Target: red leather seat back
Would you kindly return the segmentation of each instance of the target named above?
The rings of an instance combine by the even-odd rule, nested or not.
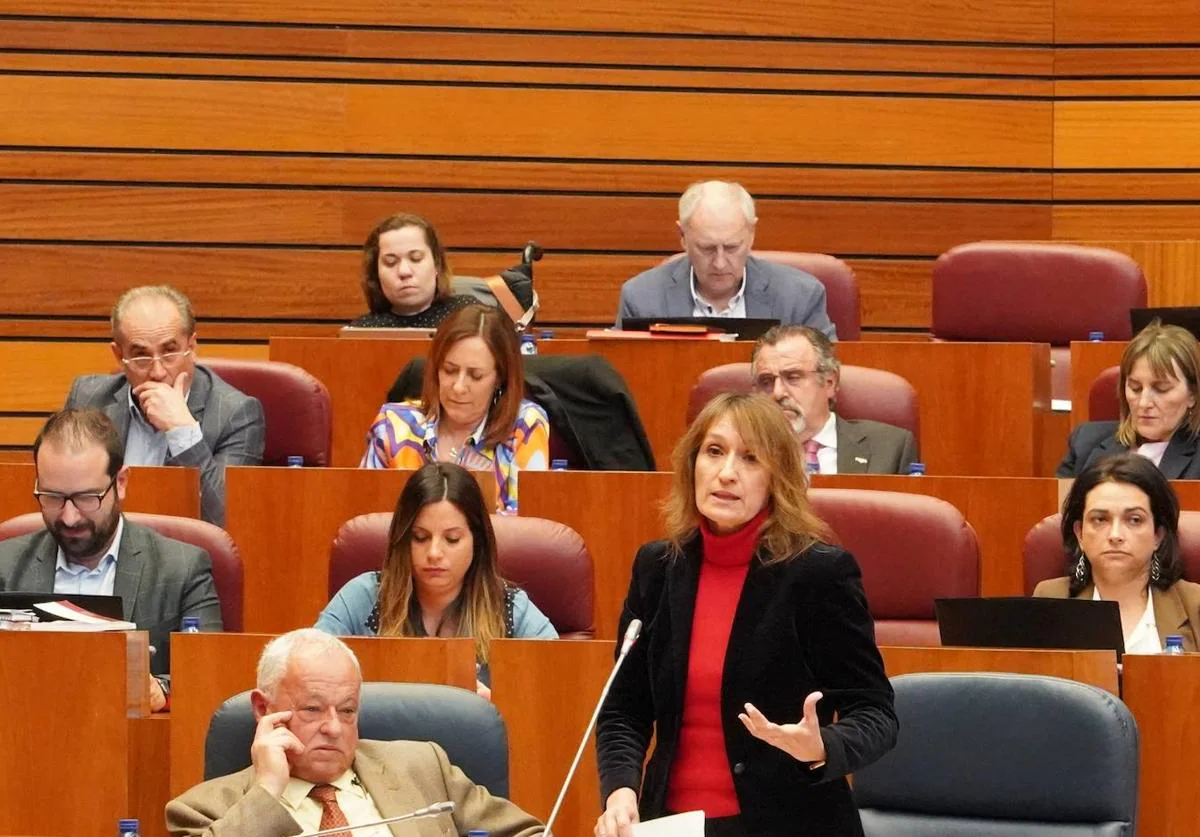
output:
[[[1039,342],[1065,346],[1073,340],[1087,340],[1090,331],[1102,331],[1108,341],[1131,338],[1130,309],[1146,305],[1147,291],[1145,278],[1138,263],[1125,254],[1102,248],[1075,245],[1002,242],[978,242],[958,246],[942,254],[934,264],[932,291],[932,336],[944,340]]]
[[[942,597],[970,597],[979,595],[979,548],[974,530],[954,506],[938,498],[897,492],[817,488],[808,492],[816,513],[833,529],[836,541],[851,552],[859,563],[870,608],[883,642],[940,645],[934,613],[934,599]]]
[[[1088,406],[1088,421],[1120,420],[1120,402],[1124,394],[1119,391],[1120,375],[1120,366],[1113,366],[1105,369],[1094,379],[1089,389]]]
[[[286,465],[288,456],[303,455],[305,466],[329,466],[332,440],[332,415],[330,394],[324,384],[304,369],[287,363],[272,361],[206,358],[200,362],[228,384],[260,401],[264,410],[266,433],[263,465]]]
[[[578,533],[561,523],[540,518],[494,515],[491,519],[496,536],[500,572],[508,580],[525,590],[532,602],[547,616],[563,639],[591,639],[594,635],[594,574],[591,556]],[[387,548],[387,535],[392,516],[389,512],[356,516],[341,526],[331,546],[329,581],[330,599],[348,581],[362,573],[380,570]]]
[[[915,390],[907,380],[892,372],[866,367],[842,366],[840,376],[840,383],[836,401],[836,412],[845,419],[866,419],[883,422],[910,430],[919,441],[919,407]],[[689,394],[687,421],[689,425],[708,402],[721,393],[729,392],[748,394],[752,392],[751,364],[743,362],[723,365],[708,369],[700,375]]]
[[[210,557],[215,585],[220,602],[223,626],[226,632],[241,632],[243,625],[243,568],[238,548],[226,531],[210,523],[197,519],[172,516],[129,512],[124,514],[128,521],[149,528],[166,537],[193,545],[205,550]],[[16,537],[34,532],[45,526],[40,513],[29,513],[3,521],[0,525],[0,540]]]
[[[1025,538],[1023,549],[1025,594],[1030,596],[1037,584],[1043,580],[1064,576],[1066,572],[1066,561],[1060,529],[1061,525],[1061,514],[1055,514],[1045,518],[1029,530]],[[1200,581],[1200,511],[1181,511],[1179,527],[1180,552],[1185,580]]]

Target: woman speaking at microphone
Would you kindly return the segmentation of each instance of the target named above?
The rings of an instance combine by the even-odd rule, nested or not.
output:
[[[898,724],[856,561],[848,552],[827,543],[828,531],[808,505],[802,453],[781,411],[764,397],[726,394],[708,403],[673,452],[674,481],[664,507],[667,539],[646,544],[638,552],[617,635],[634,619],[642,619],[643,632],[618,675],[597,723],[598,763],[605,810],[595,826],[596,837],[630,837],[632,822],[700,808],[706,813],[706,837],[837,837],[864,834],[845,776],[881,757],[894,745]],[[652,734],[657,741],[643,778],[642,767]]]

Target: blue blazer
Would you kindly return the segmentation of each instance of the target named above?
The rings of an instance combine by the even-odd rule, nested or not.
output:
[[[745,299],[747,317],[777,319],[783,324],[805,325],[820,331],[832,339],[836,339],[836,330],[827,313],[825,288],[814,276],[794,268],[762,260],[752,256],[747,259]],[[621,290],[616,324],[619,328],[625,318],[650,317],[692,317],[694,306],[690,282],[691,263],[686,256],[645,271],[625,282]]]

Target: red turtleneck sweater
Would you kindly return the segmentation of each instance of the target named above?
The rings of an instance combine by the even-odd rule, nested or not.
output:
[[[721,683],[729,635],[748,569],[757,544],[757,535],[769,512],[765,509],[740,529],[725,535],[716,534],[702,520],[703,555],[692,626],[680,737],[669,777],[667,809],[673,811],[703,810],[708,818],[735,816],[740,812],[726,749],[721,711]],[[738,723],[735,717],[727,722]]]

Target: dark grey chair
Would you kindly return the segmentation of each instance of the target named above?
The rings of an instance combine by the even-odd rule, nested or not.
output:
[[[502,717],[490,702],[471,691],[443,685],[381,682],[363,684],[359,718],[359,734],[362,739],[433,741],[445,750],[452,764],[458,766],[475,783],[483,786],[493,795],[507,798],[509,794],[507,733]],[[227,700],[211,718],[205,744],[205,780],[238,772],[250,766],[250,749],[256,727],[250,700],[250,691],[245,691]]]
[[[1100,689],[1065,679],[1011,674],[910,674],[892,679],[900,728],[898,746],[882,759],[854,775],[853,788],[867,837],[1130,837],[1136,834],[1139,748],[1137,726],[1128,708],[1116,697]]]

